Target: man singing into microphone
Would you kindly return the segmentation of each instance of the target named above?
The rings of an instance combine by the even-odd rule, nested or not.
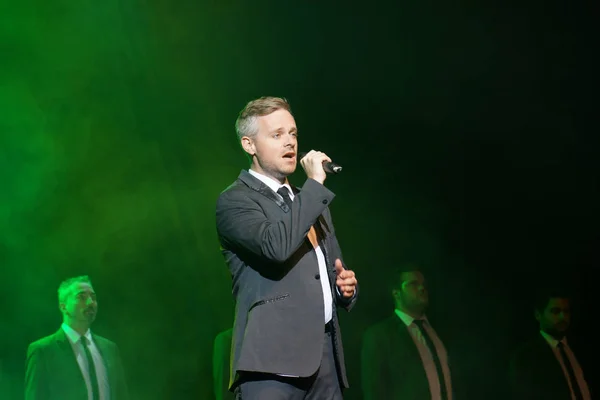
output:
[[[290,107],[285,98],[263,97],[249,102],[240,113],[236,122],[236,130],[243,149],[251,159],[250,171],[242,171],[236,181],[219,196],[216,209],[216,220],[221,249],[232,275],[234,297],[236,301],[232,345],[230,390],[235,391],[238,400],[342,399],[342,389],[348,387],[336,306],[351,310],[358,293],[357,281],[353,272],[345,268],[328,207],[335,195],[323,185],[326,178],[323,163],[332,161],[325,153],[312,150],[300,160],[308,178],[301,190],[290,185],[287,177],[296,170],[298,152],[297,129]]]

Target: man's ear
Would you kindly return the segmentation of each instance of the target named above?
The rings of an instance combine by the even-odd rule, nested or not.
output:
[[[246,153],[247,153],[251,156],[255,156],[255,149],[254,142],[251,138],[247,136],[243,136],[241,139],[241,143],[242,147]]]
[[[540,312],[537,310],[535,310],[534,313],[535,319],[539,322],[540,322],[541,316]]]

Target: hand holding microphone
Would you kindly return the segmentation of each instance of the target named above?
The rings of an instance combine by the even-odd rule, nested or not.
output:
[[[325,153],[313,150],[312,150],[307,153],[301,152],[299,154],[300,158],[300,162],[308,177],[313,179],[323,184],[326,178],[326,173],[341,173],[342,167],[332,162],[332,160]]]

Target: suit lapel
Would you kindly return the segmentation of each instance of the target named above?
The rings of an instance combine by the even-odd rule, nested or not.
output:
[[[327,273],[334,300],[335,302],[336,296],[336,278],[337,278],[334,264],[334,260],[331,259],[331,236],[328,224],[327,224],[323,215],[320,215],[316,222],[314,226],[317,232],[317,236],[319,244],[324,256],[326,264]]]
[[[282,198],[262,182],[254,177],[246,171],[242,171],[239,176],[238,179],[242,182],[247,186],[252,189],[276,203],[286,214],[291,211],[289,207]]]
[[[92,333],[93,338],[96,346],[101,356],[104,365],[109,388],[111,393],[111,398],[115,396],[113,389],[115,385],[111,384],[115,381],[113,376],[113,372],[115,369],[112,364],[113,359],[111,356],[111,352],[107,345],[107,343],[105,339]]]
[[[325,258],[327,268],[328,278],[333,291],[334,290],[335,280],[336,280],[335,269],[333,262],[330,257],[330,253],[331,245],[330,246],[331,231],[329,226],[323,214],[321,214],[314,225],[314,227],[317,233],[317,239],[319,243],[321,249]],[[301,189],[294,186],[291,187],[295,196],[300,193]]]
[[[412,335],[409,331],[409,327],[394,313],[391,318],[393,319],[393,330],[390,337],[395,338],[395,343],[391,352],[393,355],[392,359],[391,370],[400,375],[411,376],[412,380],[411,385],[418,398],[430,397],[429,386],[426,373],[421,356]]]
[[[392,317],[395,322],[399,336],[404,343],[402,347],[412,359],[421,360],[421,356],[417,347],[414,341],[413,337],[409,331],[409,328],[395,313]]]
[[[103,362],[108,374],[109,369],[110,359],[108,356],[109,355],[109,351],[106,346],[106,344],[103,339],[103,338],[96,335],[92,333],[92,336],[95,344],[101,356]]]
[[[61,375],[68,377],[76,377],[80,379],[73,379],[73,391],[77,393],[83,393],[87,394],[87,389],[82,371],[77,361],[72,345],[61,327],[54,335],[54,339],[58,349],[57,358],[58,364],[62,371],[60,371]]]
[[[539,364],[544,366],[540,370],[544,371],[543,375],[552,381],[562,382],[565,378],[562,368],[551,347],[545,339],[540,334],[536,339],[535,344],[537,351],[539,360],[545,360]]]

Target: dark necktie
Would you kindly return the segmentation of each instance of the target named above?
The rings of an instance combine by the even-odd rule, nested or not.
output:
[[[414,322],[420,330],[423,337],[431,353],[436,369],[440,384],[441,398],[442,400],[446,400],[448,398],[447,394],[447,390],[446,386],[445,379],[442,367],[436,348],[430,336],[427,331],[423,325],[425,321],[423,320],[414,320]]]
[[[93,358],[88,346],[88,340],[85,336],[81,336],[81,341],[87,358],[89,375],[91,383],[93,396],[93,400],[99,400],[99,388],[95,365],[93,359]]]
[[[281,186],[277,191],[277,193],[281,195],[286,204],[290,207],[290,210],[292,207],[292,198],[291,200],[289,189],[285,186]]]
[[[564,349],[564,344],[560,341],[557,346],[558,348],[568,375],[569,380],[576,400],[582,400],[583,398],[582,394],[571,363],[569,358],[566,353]]]

